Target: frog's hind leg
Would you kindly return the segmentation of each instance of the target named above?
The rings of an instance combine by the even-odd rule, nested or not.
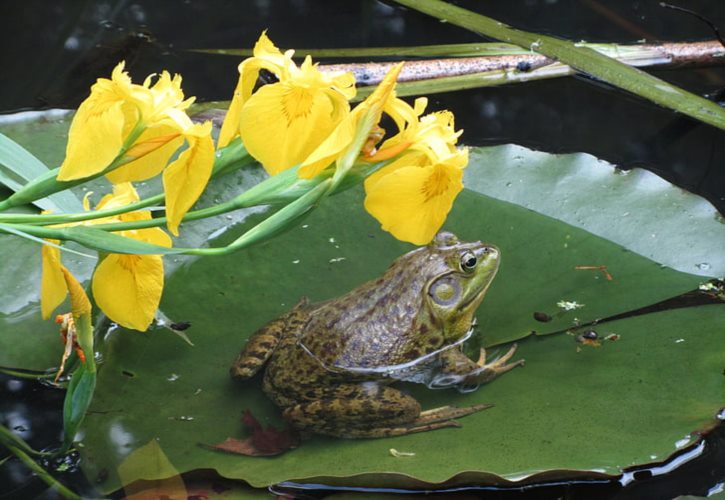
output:
[[[305,320],[306,316],[304,309],[308,302],[306,298],[302,298],[295,308],[285,315],[268,323],[257,331],[251,336],[229,371],[232,378],[247,379],[255,375],[266,362],[274,351],[284,333],[294,330]]]
[[[321,434],[346,438],[373,438],[402,435],[448,427],[457,427],[461,426],[454,419],[485,409],[489,405],[478,405],[466,408],[458,408],[449,406],[422,412],[419,404],[415,399],[393,388],[371,384],[341,384],[335,387],[327,389],[321,398],[287,407],[282,415],[295,427]]]

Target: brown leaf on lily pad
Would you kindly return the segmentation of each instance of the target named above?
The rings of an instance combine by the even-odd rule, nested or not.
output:
[[[271,425],[264,428],[250,410],[245,410],[242,421],[252,434],[244,440],[229,438],[222,442],[214,445],[203,445],[210,448],[230,453],[251,456],[272,456],[280,454],[297,447],[300,441],[300,436],[298,432],[291,428],[278,429]]]

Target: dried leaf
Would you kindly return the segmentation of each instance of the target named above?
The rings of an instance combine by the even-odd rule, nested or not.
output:
[[[300,438],[299,434],[293,428],[278,429],[270,425],[265,429],[252,413],[251,411],[246,410],[242,419],[243,424],[248,428],[251,433],[249,437],[243,440],[232,438],[228,438],[221,443],[213,445],[203,445],[211,448],[230,453],[251,456],[272,456],[280,454],[290,449],[296,448],[299,444]]]

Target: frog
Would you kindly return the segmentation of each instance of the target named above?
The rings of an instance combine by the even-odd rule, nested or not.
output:
[[[342,438],[379,438],[460,426],[458,419],[494,406],[482,404],[460,407],[453,405],[424,410],[415,398],[394,385],[402,381],[426,384],[430,388],[454,387],[463,392],[468,392],[523,364],[523,358],[509,363],[517,349],[516,343],[498,359],[487,362],[486,350],[482,347],[476,362],[464,353],[463,344],[472,334],[475,324],[475,314],[499,268],[501,252],[496,246],[479,241],[463,242],[451,232],[439,232],[429,244],[411,251],[396,259],[382,275],[337,298],[313,304],[303,297],[292,310],[262,327],[251,336],[230,368],[232,379],[247,380],[263,370],[262,387],[267,397],[281,409],[283,418],[294,428],[305,434],[318,434]]]

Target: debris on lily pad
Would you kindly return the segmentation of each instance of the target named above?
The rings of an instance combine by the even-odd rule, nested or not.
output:
[[[233,438],[228,438],[223,442],[213,445],[202,445],[206,447],[230,453],[248,456],[272,456],[281,454],[298,446],[300,441],[300,434],[292,428],[278,429],[271,425],[264,428],[250,410],[245,410],[242,421],[252,434],[247,438],[242,440]]]
[[[403,457],[411,457],[417,455],[413,452],[409,452],[399,451],[398,450],[394,448],[390,448],[389,452],[391,456],[398,458]]]

